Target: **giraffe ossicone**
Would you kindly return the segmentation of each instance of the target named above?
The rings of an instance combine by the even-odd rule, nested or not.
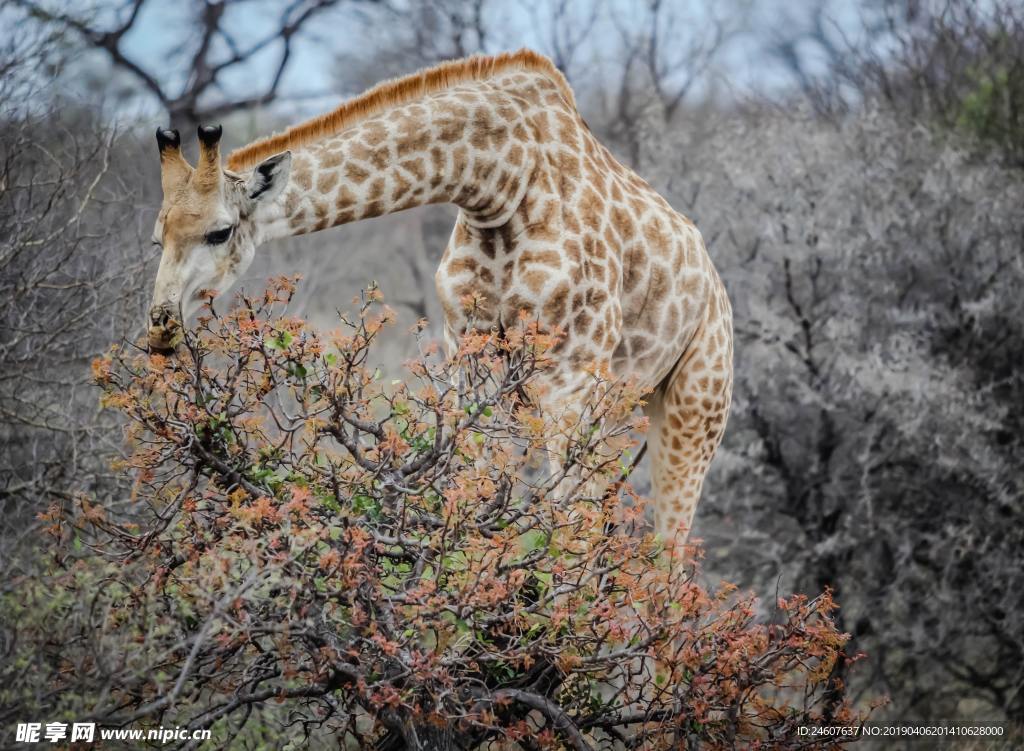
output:
[[[554,367],[547,373],[549,398],[565,403],[582,397],[592,364],[653,390],[646,407],[657,529],[668,538],[689,530],[710,461],[721,439],[730,406],[732,383],[732,320],[729,299],[696,227],[599,143],[579,115],[569,83],[546,57],[525,51],[449,62],[375,87],[331,112],[235,151],[221,167],[220,128],[200,128],[199,159],[194,169],[182,156],[178,133],[158,130],[163,198],[152,239],[163,247],[149,320],[151,348],[172,349],[184,320],[199,307],[201,290],[226,291],[251,262],[257,246],[271,239],[310,232],[431,203],[454,203],[460,208],[455,226],[435,277],[449,346],[470,323],[460,300],[474,296],[473,326],[498,326],[527,311],[545,327],[564,331]]]

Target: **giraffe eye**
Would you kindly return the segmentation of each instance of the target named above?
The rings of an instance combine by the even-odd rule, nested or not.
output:
[[[209,245],[217,245],[225,243],[230,237],[234,227],[228,227],[223,229],[214,231],[206,234],[204,242]]]

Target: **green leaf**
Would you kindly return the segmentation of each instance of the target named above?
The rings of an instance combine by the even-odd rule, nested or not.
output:
[[[547,534],[541,530],[530,530],[521,536],[521,543],[523,551],[527,555],[547,546],[548,538]]]
[[[266,342],[266,346],[271,349],[281,351],[287,349],[293,341],[294,337],[290,332],[284,331],[282,330]]]

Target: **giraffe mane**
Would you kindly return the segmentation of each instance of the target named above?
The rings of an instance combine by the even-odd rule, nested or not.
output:
[[[359,95],[346,101],[330,112],[287,128],[284,132],[265,137],[232,152],[228,158],[228,169],[236,171],[247,169],[268,157],[292,148],[297,148],[338,132],[389,107],[406,103],[431,93],[471,80],[483,80],[508,70],[518,70],[538,72],[546,75],[558,85],[570,106],[575,107],[574,95],[566,79],[549,58],[528,49],[491,56],[478,55],[444,62],[409,75],[381,82]]]

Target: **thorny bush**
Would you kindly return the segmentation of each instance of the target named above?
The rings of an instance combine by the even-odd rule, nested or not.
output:
[[[225,746],[253,731],[246,723],[285,703],[278,740],[332,735],[342,747],[523,749],[805,747],[797,726],[858,721],[829,674],[846,638],[829,618],[830,596],[780,598],[769,624],[755,619],[755,602],[725,586],[711,593],[697,582],[696,547],[666,546],[644,524],[644,504],[622,479],[640,420],[631,416],[642,395],[595,369],[587,407],[558,415],[538,411],[539,379],[558,340],[524,319],[503,333],[469,333],[449,361],[424,346],[406,381],[384,379],[372,363],[373,346],[391,315],[372,287],[339,330],[322,336],[286,313],[294,283],[282,278],[260,298],[241,297],[233,311],[220,317],[210,308],[173,359],[124,346],[93,365],[106,405],[127,415],[132,453],[122,468],[135,477],[133,515],[122,519],[87,501],[47,514],[56,546],[54,583],[85,611],[59,620],[81,629],[79,649],[68,643],[28,646],[51,658],[52,696],[96,691],[80,709],[104,724],[157,723],[209,727]],[[565,435],[564,449],[553,462],[549,453],[555,433]]]

